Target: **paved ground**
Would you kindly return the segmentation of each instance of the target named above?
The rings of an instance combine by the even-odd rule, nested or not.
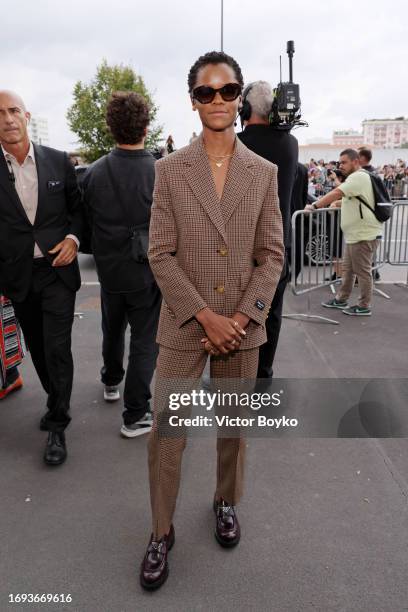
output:
[[[150,526],[146,460],[146,438],[125,441],[119,437],[120,406],[104,404],[98,379],[100,342],[97,286],[82,288],[76,306],[84,317],[75,321],[74,346],[77,365],[72,406],[73,420],[68,432],[69,458],[63,467],[49,470],[40,460],[46,435],[37,429],[45,399],[28,357],[23,366],[25,389],[0,404],[0,544],[0,612],[12,610],[103,612],[227,610],[289,612],[401,612],[408,609],[408,541],[407,500],[408,445],[406,440],[348,439],[249,439],[246,495],[239,509],[243,533],[241,545],[234,551],[221,550],[212,536],[213,520],[210,502],[214,487],[215,457],[213,440],[195,438],[185,450],[183,481],[176,518],[176,544],[171,554],[171,575],[166,585],[154,595],[142,592],[138,583],[138,567],[146,545]],[[335,313],[340,325],[288,320],[284,322],[275,373],[281,377],[324,377],[407,378],[408,290],[386,285],[392,300],[376,297],[372,319],[356,319]],[[8,605],[9,593],[72,593],[72,604]],[[287,293],[285,312],[306,312],[308,300]],[[310,295],[310,312],[321,314],[320,300],[330,292],[323,290]],[[85,278],[94,280],[91,267],[85,263]]]

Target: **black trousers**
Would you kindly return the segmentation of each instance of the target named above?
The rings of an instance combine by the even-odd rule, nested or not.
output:
[[[257,378],[272,378],[273,374],[273,364],[280,333],[282,318],[282,313],[284,293],[290,276],[288,261],[285,256],[285,261],[280,280],[278,284],[265,325],[267,334],[267,342],[259,347],[259,356]]]
[[[49,430],[58,431],[63,431],[70,422],[69,412],[73,378],[73,362],[71,350],[71,336],[75,303],[75,292],[70,289],[60,280],[55,271],[45,259],[34,260],[32,282],[29,294],[23,302],[13,302],[15,313],[20,323],[33,363],[44,389],[48,395],[46,421]]]
[[[149,409],[149,401],[151,397],[150,386],[156,364],[158,349],[156,342],[156,336],[161,303],[161,294],[157,285],[153,283],[144,289],[127,293],[108,293],[101,286],[102,330],[103,334],[102,355],[104,364],[101,370],[101,379],[103,384],[110,386],[118,385],[124,377],[125,372],[123,365],[125,342],[125,332],[129,322],[130,328],[130,340],[128,364],[126,375],[124,393],[124,407],[123,418],[125,425],[132,424],[141,418]]]

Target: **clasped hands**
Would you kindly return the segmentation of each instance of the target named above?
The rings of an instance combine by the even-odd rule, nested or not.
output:
[[[249,321],[249,317],[240,312],[236,314],[231,318],[216,314],[208,308],[206,308],[197,313],[196,318],[204,329],[206,335],[201,341],[204,349],[211,355],[216,356],[222,354],[226,354],[239,349],[242,339],[247,335],[244,329]]]

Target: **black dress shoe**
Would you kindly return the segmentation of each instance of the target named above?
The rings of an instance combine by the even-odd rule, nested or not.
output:
[[[47,465],[60,465],[66,460],[67,454],[65,439],[65,434],[62,432],[56,432],[50,431],[49,433],[44,455],[44,460]]]
[[[175,542],[175,534],[173,524],[171,526],[169,534],[164,536],[159,540],[154,540],[152,534],[145,556],[141,565],[140,576],[140,582],[142,587],[147,590],[154,590],[160,587],[167,579],[169,573],[168,560],[167,561],[168,554]]]
[[[235,511],[234,506],[228,504],[225,500],[222,499],[218,501],[214,500],[213,508],[216,515],[216,519],[215,536],[218,542],[222,547],[229,548],[236,546],[240,540],[240,526]]]

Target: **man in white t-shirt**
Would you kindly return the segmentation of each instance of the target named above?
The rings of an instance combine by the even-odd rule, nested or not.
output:
[[[361,169],[358,152],[353,149],[346,149],[340,155],[340,168],[346,178],[345,182],[311,205],[307,205],[306,209],[312,210],[318,208],[326,207],[341,199],[341,227],[346,241],[342,264],[342,283],[336,297],[327,302],[322,303],[323,307],[341,309],[344,313],[350,315],[367,316],[371,315],[371,302],[373,286],[372,271],[372,263],[375,252],[382,237],[382,223],[377,220],[373,212],[368,207],[363,205],[356,197],[360,196],[373,211],[375,207],[374,195],[369,174]],[[348,302],[355,280],[357,275],[360,291],[360,297],[357,305],[348,307]]]

